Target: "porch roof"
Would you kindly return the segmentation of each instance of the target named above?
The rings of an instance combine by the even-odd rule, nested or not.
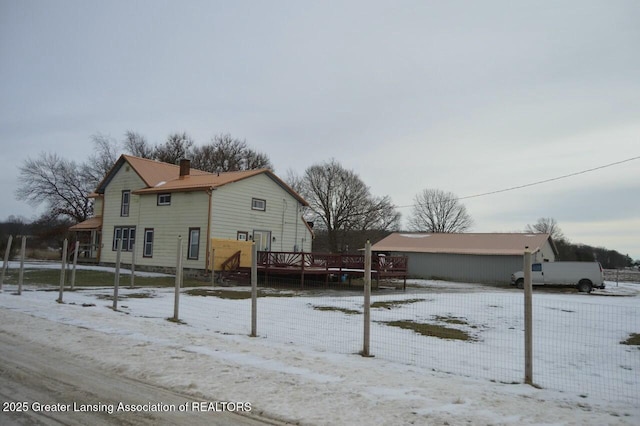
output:
[[[69,228],[70,231],[90,231],[100,229],[102,226],[102,216],[93,217],[74,225]]]

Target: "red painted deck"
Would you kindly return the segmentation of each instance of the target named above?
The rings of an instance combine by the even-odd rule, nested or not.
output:
[[[288,252],[258,252],[257,266],[259,271],[265,274],[299,275],[303,287],[305,276],[324,276],[327,283],[330,275],[346,276],[350,279],[354,277],[363,277],[365,270],[365,255]],[[372,278],[376,279],[378,285],[381,278],[403,278],[403,288],[406,288],[408,258],[403,256],[372,256],[371,269]]]

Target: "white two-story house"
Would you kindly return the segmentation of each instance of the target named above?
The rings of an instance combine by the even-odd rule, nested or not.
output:
[[[182,160],[179,166],[126,155],[122,155],[91,196],[95,198],[94,217],[71,228],[75,232],[91,232],[94,256],[102,264],[114,264],[116,259],[118,241],[122,241],[122,262],[130,263],[134,249],[136,265],[151,270],[169,270],[176,265],[178,236],[183,238],[184,269],[203,270],[210,268],[210,238],[255,241],[260,251],[311,251],[312,231],[302,216],[302,209],[309,204],[271,171],[264,169],[213,174],[190,168],[190,160]]]

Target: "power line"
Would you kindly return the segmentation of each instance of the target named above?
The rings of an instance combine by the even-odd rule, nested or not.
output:
[[[557,177],[539,181],[523,185],[517,186],[495,191],[484,193],[468,196],[458,198],[459,200],[479,197],[489,195],[505,192],[528,187],[559,180],[583,174],[602,169],[610,167],[628,162],[635,160],[640,159],[640,155],[635,157],[631,158],[597,167]]]
[[[551,182],[595,171],[640,159],[640,156],[636,156],[631,158],[588,169],[552,178],[538,181],[526,184],[488,192],[467,196],[457,198],[457,200],[461,200],[481,197],[515,190],[529,187]],[[403,208],[412,207],[416,204],[411,204],[413,205],[397,206],[395,208]]]

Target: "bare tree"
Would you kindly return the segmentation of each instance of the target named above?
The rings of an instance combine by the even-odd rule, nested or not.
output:
[[[169,135],[165,143],[155,147],[153,156],[156,160],[172,164],[177,164],[181,159],[190,158],[192,153],[192,147],[194,143],[190,136],[189,137],[185,131],[181,133],[174,133]]]
[[[93,144],[93,152],[85,163],[79,164],[62,158],[55,154],[42,152],[37,159],[27,159],[20,168],[21,184],[16,191],[16,197],[27,200],[32,206],[38,206],[44,203],[48,207],[42,217],[54,222],[66,218],[78,222],[85,220],[93,214],[93,201],[86,196],[92,192],[114,165],[119,155],[119,143],[108,135],[97,133],[90,137]]]
[[[145,137],[136,132],[128,130],[125,134],[125,139],[123,143],[125,150],[132,155],[138,157],[150,159],[154,159],[154,149],[147,141]]]
[[[387,197],[376,198],[371,195],[369,189],[359,177],[353,171],[345,169],[335,159],[325,163],[311,166],[306,170],[301,182],[292,182],[294,186],[299,186],[301,194],[309,203],[311,208],[315,214],[319,227],[326,229],[329,242],[329,249],[333,252],[339,252],[339,239],[351,230],[384,229],[394,229],[398,227],[400,215]]]
[[[84,221],[93,214],[93,204],[86,196],[96,187],[91,179],[83,178],[82,167],[74,162],[65,160],[54,154],[43,153],[36,159],[27,159],[20,168],[20,180],[22,184],[16,191],[16,198],[25,199],[32,205],[37,206],[45,203],[47,207],[47,215],[51,217],[67,217],[77,222]]]
[[[216,150],[212,145],[206,145],[202,146],[195,146],[192,152],[193,154],[191,160],[191,166],[196,169],[206,171],[213,173],[218,172],[222,170],[217,159]]]
[[[220,134],[214,136],[209,144],[200,147],[196,146],[193,150],[192,166],[197,169],[212,172],[224,172],[244,170],[250,170],[262,168],[273,168],[266,154],[259,153],[248,147],[246,141],[235,138],[228,134]]]
[[[527,225],[524,231],[531,233],[542,233],[549,234],[553,240],[557,242],[565,240],[565,237],[557,222],[554,218],[539,218],[536,224],[532,225]]]
[[[85,163],[80,166],[80,173],[77,177],[84,180],[85,179],[89,181],[90,186],[96,187],[110,170],[118,159],[120,150],[118,142],[110,136],[97,133],[91,136],[94,150]]]
[[[244,154],[244,159],[243,166],[245,170],[264,169],[262,168],[273,170],[273,167],[267,155],[263,153],[258,152],[248,148]]]
[[[473,222],[464,205],[460,203],[455,194],[436,189],[425,189],[414,198],[414,204],[411,215],[409,219],[409,226],[412,231],[439,233],[447,233],[464,232],[471,228]]]
[[[295,191],[300,194],[302,193],[304,182],[304,178],[297,174],[293,169],[289,168],[286,172],[284,177],[284,181]]]
[[[35,206],[45,203],[47,207],[45,215],[48,220],[54,220],[66,217],[76,222],[84,221],[93,214],[93,202],[86,196],[94,190],[117,161],[120,151],[120,144],[108,135],[97,133],[91,137],[94,147],[94,152],[85,163],[79,164],[62,158],[55,154],[43,153],[36,159],[27,159],[20,169],[22,185],[16,190],[16,197],[24,199]],[[258,153],[247,147],[245,142],[234,139],[227,135],[220,135],[214,139],[214,144],[206,147],[212,159],[210,166],[202,169],[213,171],[243,170],[256,167],[272,167],[265,154]],[[123,145],[131,154],[144,158],[150,158],[169,163],[176,164],[180,159],[192,157],[194,141],[184,132],[170,134],[165,143],[154,147],[150,146],[144,137],[132,131],[127,131]]]
[[[363,211],[362,219],[358,225],[359,230],[370,230],[372,229],[386,231],[398,229],[401,215],[396,209],[388,195],[383,197],[371,197],[369,201],[370,205]]]

